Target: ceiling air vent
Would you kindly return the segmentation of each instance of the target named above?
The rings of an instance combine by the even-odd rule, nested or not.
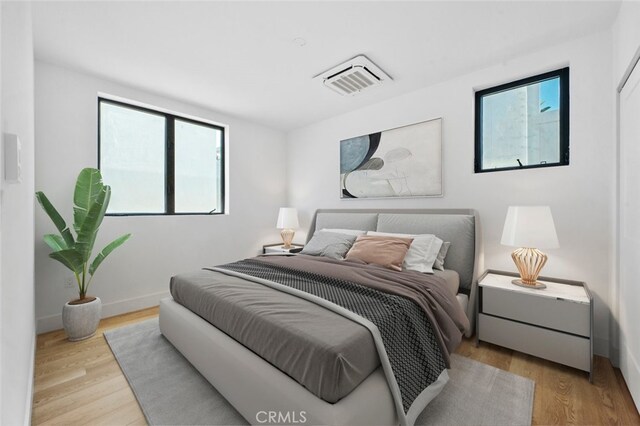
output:
[[[349,96],[353,96],[372,87],[377,86],[386,81],[392,81],[391,77],[363,55],[358,56],[319,75],[313,78],[322,81],[324,85],[342,95]]]

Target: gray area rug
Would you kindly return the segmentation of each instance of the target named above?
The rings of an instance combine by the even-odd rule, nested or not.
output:
[[[157,318],[106,332],[105,337],[132,389],[150,425],[247,425],[246,421],[223,397],[160,333]],[[514,426],[531,424],[534,390],[534,382],[530,380],[454,354],[450,373],[450,381],[439,396],[431,402],[417,420],[416,425],[505,425]]]

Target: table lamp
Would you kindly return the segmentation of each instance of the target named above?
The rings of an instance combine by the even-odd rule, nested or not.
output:
[[[277,228],[282,229],[281,234],[282,239],[284,244],[283,247],[286,248],[290,248],[292,247],[291,243],[295,234],[294,228],[296,228],[299,226],[297,208],[285,207],[280,208],[277,223]]]
[[[520,274],[520,279],[512,280],[513,284],[529,288],[541,289],[547,287],[542,283],[536,281],[549,256],[537,249],[539,248],[558,248],[559,244],[551,211],[549,206],[510,206],[507,212],[501,241],[502,245],[518,247],[511,256]]]

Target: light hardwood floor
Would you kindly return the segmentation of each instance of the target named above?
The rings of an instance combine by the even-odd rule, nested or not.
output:
[[[35,371],[35,382],[32,424],[81,425],[129,425],[146,424],[144,417],[129,386],[102,335],[104,331],[152,318],[158,315],[158,308],[151,308],[102,320],[95,336],[83,342],[67,342],[63,331],[56,331],[38,336]],[[536,382],[533,423],[541,425],[564,424],[589,425],[640,425],[640,418],[618,368],[614,369],[606,358],[596,357],[595,366],[594,385],[590,384],[586,373],[496,346],[482,343],[477,349],[471,341],[464,341],[456,353],[516,374],[531,378]]]

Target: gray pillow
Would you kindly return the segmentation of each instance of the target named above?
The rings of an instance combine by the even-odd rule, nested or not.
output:
[[[433,269],[444,271],[444,263],[446,255],[451,244],[450,242],[443,242],[439,252],[433,265]]]
[[[300,253],[315,256],[323,256],[335,259],[343,259],[345,255],[350,249],[357,237],[358,236],[322,231],[320,231],[315,233],[309,242],[304,247]]]

